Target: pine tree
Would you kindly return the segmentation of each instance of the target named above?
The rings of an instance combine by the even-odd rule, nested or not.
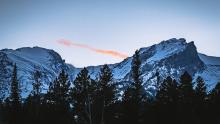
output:
[[[55,88],[54,88],[57,100],[57,103],[61,105],[69,105],[69,97],[70,83],[68,77],[68,76],[63,69],[58,77],[58,79],[59,80],[55,81]]]
[[[197,86],[196,84],[195,91],[196,99],[199,101],[197,102],[204,103],[207,96],[207,90],[206,92],[207,88],[204,81],[202,77],[198,76],[200,77],[197,77],[196,82]]]
[[[178,123],[177,118],[177,113],[178,95],[179,95],[178,86],[176,80],[174,80],[169,76],[164,80],[159,89],[160,89],[157,94],[156,97],[156,102],[155,100],[156,106],[156,110],[155,110],[157,114],[157,123],[161,124],[165,123],[169,123],[173,124]],[[170,116],[174,117],[172,118],[174,119],[170,119]]]
[[[89,73],[88,75],[88,70],[85,68],[83,68],[79,74],[77,76],[73,83],[74,87],[72,89],[72,100],[74,108],[74,115],[76,123],[83,124],[92,124],[92,114],[93,116],[92,109],[92,104],[94,100],[93,98],[94,92],[94,84],[91,83],[93,82],[90,78]]]
[[[193,102],[194,95],[195,95],[193,87],[192,78],[189,74],[188,72],[184,72],[184,73],[185,74],[181,75],[180,80],[180,84],[179,89],[180,87],[180,94],[181,92],[180,97],[180,99],[184,100],[182,101],[184,102],[192,104]]]
[[[195,91],[195,104],[194,102],[195,106],[196,114],[197,114],[199,123],[209,122],[207,121],[210,119],[206,119],[207,113],[206,115],[207,111],[206,105],[207,99],[206,101],[207,97],[207,88],[204,81],[202,77],[198,76],[200,77],[197,77],[196,82],[197,86],[196,84]]]
[[[67,75],[64,70],[62,70],[58,77],[52,82],[54,83],[50,83],[49,88],[47,94],[46,94],[42,104],[43,108],[43,114],[47,117],[44,117],[44,120],[47,120],[43,123],[53,123],[57,124],[62,123],[68,124],[72,123],[71,111],[70,106],[70,82]]]
[[[138,124],[142,122],[140,121],[144,121],[141,118],[142,114],[141,107],[142,107],[145,100],[146,100],[146,96],[144,94],[144,89],[142,85],[141,74],[140,69],[141,63],[138,49],[135,53],[135,54],[132,61],[132,69],[131,73],[132,75],[132,79],[133,79],[131,84],[126,90],[124,93],[123,99],[124,109],[124,113],[123,111],[125,123],[133,123]]]
[[[35,71],[34,75],[33,79],[34,77],[34,81],[32,85],[33,86],[32,95],[35,96],[39,96],[41,92],[41,84],[42,86],[41,79],[41,75],[40,71],[36,70],[38,71]]]
[[[1,76],[0,81],[0,99],[3,100],[7,95],[8,97],[8,92],[10,89],[9,90],[10,82],[10,77],[6,75],[11,72],[8,72],[7,66],[8,67],[7,65],[11,65],[11,63],[7,60],[7,56],[6,54],[2,56],[0,55],[1,56],[0,59],[1,57],[0,62],[0,78]]]
[[[134,101],[134,89],[129,86],[126,90],[123,95],[122,104],[123,109],[122,111],[123,123],[126,124],[130,124],[137,123],[137,121],[139,117],[137,114],[139,114],[138,111],[137,105]]]
[[[44,104],[53,104],[55,100],[54,86],[55,82],[57,82],[57,77],[54,81],[49,83],[48,91],[47,92],[44,96],[44,101],[43,99]]]
[[[54,85],[55,83],[53,82],[57,82],[57,77],[54,81],[49,83],[48,91],[47,92],[44,96],[42,102],[41,108],[40,110],[40,114],[41,116],[40,117],[41,121],[40,122],[44,124],[52,123],[56,124],[57,120],[57,117],[55,108],[57,109],[55,105],[55,103],[56,97],[55,99]]]
[[[15,63],[13,70],[12,80],[11,85],[11,92],[10,96],[11,102],[13,107],[18,108],[16,107],[20,107],[21,103],[20,91],[19,87],[19,83],[17,77],[17,67]]]
[[[35,116],[35,120],[37,120],[38,122],[39,118],[39,111],[41,103],[41,95],[40,97],[41,93],[41,84],[42,86],[41,79],[41,75],[40,71],[36,71],[34,74],[34,81],[32,85],[33,87],[32,93],[33,97],[32,95],[33,103],[34,112],[32,113],[36,114],[33,116]]]
[[[139,53],[138,49],[135,53],[134,57],[132,61],[132,77],[133,81],[132,86],[133,87],[135,92],[134,97],[137,100],[134,100],[138,103],[136,104],[140,104],[143,98],[142,90],[143,90],[141,78],[140,76],[141,76],[140,68],[141,64]]]
[[[33,78],[34,80],[32,84],[33,89],[32,89],[31,93],[26,99],[24,103],[24,108],[27,119],[25,119],[26,121],[26,123],[34,123],[38,124],[40,119],[40,115],[41,99],[41,95],[40,97],[41,89],[41,85],[42,85],[40,81],[41,75],[42,74],[38,71],[36,71],[35,73],[34,71]]]
[[[62,70],[58,77],[59,78],[57,78],[52,82],[54,83],[50,83],[49,88],[47,93],[47,97],[48,101],[47,99],[48,102],[58,106],[63,106],[67,105],[68,107],[69,103],[69,97],[70,83],[68,77],[68,75],[66,74],[64,70]]]
[[[180,84],[179,88],[180,92],[179,103],[180,114],[181,114],[180,119],[181,123],[196,123],[197,121],[197,119],[195,115],[194,103],[195,93],[193,87],[192,78],[189,74],[188,72],[184,72],[184,73],[185,74],[181,75],[180,80]]]
[[[160,103],[163,104],[169,104],[176,103],[178,99],[178,86],[176,81],[174,80],[173,80],[170,76],[166,78],[162,84],[161,83],[160,89],[157,94],[156,97],[157,101],[158,99]]]
[[[17,68],[16,64],[14,64],[12,76],[11,86],[10,97],[10,109],[9,116],[10,120],[9,120],[10,122],[8,123],[13,124],[21,123],[21,115],[20,117],[21,111],[21,99],[19,86],[19,82],[17,78]]]
[[[100,71],[99,82],[98,80],[99,86],[99,90],[98,97],[100,97],[101,105],[102,106],[101,109],[101,124],[110,123],[111,123],[110,121],[113,117],[113,115],[111,114],[113,111],[114,110],[109,110],[110,108],[114,103],[116,99],[116,91],[114,83],[113,85],[112,73],[108,65],[104,65],[103,68],[102,67]]]
[[[58,80],[55,80],[53,85],[54,102],[55,108],[54,108],[56,116],[57,116],[57,120],[56,122],[68,124],[71,123],[70,102],[69,96],[70,84],[68,77],[64,70],[62,70],[57,79]]]

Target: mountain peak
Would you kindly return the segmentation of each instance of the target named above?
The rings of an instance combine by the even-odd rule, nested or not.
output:
[[[158,45],[161,44],[187,44],[186,39],[184,38],[178,38],[180,39],[174,38],[170,38],[172,39],[165,40],[160,42]]]
[[[188,44],[184,38],[176,39],[177,38],[173,38],[168,40],[162,41],[159,43],[149,47],[141,48],[140,51],[141,56],[143,61],[144,61],[148,60],[147,61],[152,64],[163,59],[178,53],[186,49],[190,44]]]

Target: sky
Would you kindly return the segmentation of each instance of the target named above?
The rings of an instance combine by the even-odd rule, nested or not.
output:
[[[0,0],[0,49],[7,48],[14,49],[22,47],[30,47],[37,46],[52,49],[59,53],[66,62],[70,63],[77,67],[121,62],[126,57],[132,55],[136,49],[149,46],[158,43],[163,40],[174,38],[185,38],[187,42],[194,41],[199,52],[209,55],[216,56],[220,56],[219,43],[220,45],[220,0]]]

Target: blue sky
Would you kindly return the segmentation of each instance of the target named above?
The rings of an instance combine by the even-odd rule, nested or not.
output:
[[[187,39],[187,41],[195,41],[198,51],[213,56],[220,56],[219,44],[220,42],[220,0],[136,0],[98,0],[41,0],[0,0],[0,49],[5,48],[12,48],[12,49],[29,46],[38,46],[53,49],[59,53],[66,61],[78,67],[108,63],[113,63],[121,61],[123,59],[93,52],[89,50],[76,47],[68,47],[57,43],[56,41],[62,39],[70,40],[76,43],[88,45],[95,48],[106,50],[114,50],[125,54],[132,55],[136,49],[154,44],[166,39],[183,37]]]

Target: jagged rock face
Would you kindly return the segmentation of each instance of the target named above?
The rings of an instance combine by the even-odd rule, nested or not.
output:
[[[186,71],[187,71],[192,75],[194,75],[196,72],[201,71],[205,68],[205,66],[203,62],[200,59],[196,50],[196,48],[193,43],[192,41],[191,43],[187,44],[186,49],[182,51],[169,57],[162,60],[158,63],[158,66],[162,66],[165,65],[168,69],[168,70],[173,68],[177,69],[178,68],[182,68],[181,72]],[[175,76],[180,76],[176,73],[172,75],[174,75]]]
[[[196,47],[193,42],[187,43],[185,39],[174,39],[167,40],[149,47],[141,48],[140,50],[141,68],[142,78],[145,87],[150,93],[155,94],[156,84],[156,72],[159,72],[161,79],[171,76],[178,80],[179,76],[185,71],[187,71],[193,76],[203,76],[208,85],[214,86],[218,80],[220,82],[220,59],[214,57],[215,65],[209,65],[209,64],[211,59],[213,62],[213,57],[208,57],[204,55],[198,54]],[[63,69],[68,73],[71,81],[73,81],[81,69],[82,68],[76,68],[70,64],[66,64],[59,54],[54,51],[38,47],[31,48],[27,47],[14,50],[6,49],[0,50],[0,86],[8,89],[9,87],[12,68],[14,63],[16,63],[18,67],[18,76],[21,83],[22,90],[22,94],[24,97],[27,96],[32,88],[31,84],[33,81],[33,73],[37,70],[41,71],[42,75],[42,81],[46,92],[49,82],[53,81],[58,74]],[[129,57],[119,63],[109,65],[113,73],[113,77],[119,85],[119,89],[124,89],[131,81],[131,69],[132,57]],[[98,76],[101,66],[93,66],[87,67],[91,76],[91,78],[96,79]]]
[[[164,41],[159,44],[151,46],[152,47],[142,48],[140,50],[140,57],[142,65],[141,66],[141,74],[142,72],[143,81],[147,83],[148,82],[155,77],[155,74],[157,71],[161,73],[160,75],[164,78],[169,75],[173,76],[174,78],[178,78],[184,71],[188,71],[192,76],[196,73],[205,69],[205,64],[201,61],[199,57],[195,46],[193,42],[187,43],[186,43],[185,39],[169,39],[171,40]],[[126,75],[120,80],[129,80],[131,79],[131,75],[130,71],[131,67],[130,65],[132,60],[132,57],[123,61],[122,63],[128,63],[130,64],[126,67],[129,68]],[[113,72],[120,71],[121,71],[121,68],[125,68],[126,65],[124,64],[119,63],[119,64],[114,65]]]

